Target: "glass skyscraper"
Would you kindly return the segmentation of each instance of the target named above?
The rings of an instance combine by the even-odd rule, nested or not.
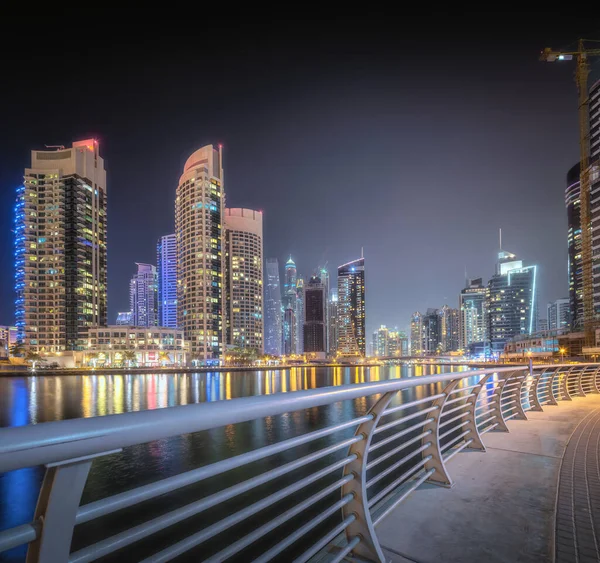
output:
[[[279,264],[276,258],[266,259],[266,277],[264,306],[265,314],[265,353],[272,355],[280,356],[282,353],[283,338],[282,327],[283,320],[282,315],[282,307],[279,271]]]
[[[20,341],[36,352],[48,353],[82,349],[87,345],[88,328],[107,325],[107,227],[106,214],[107,206],[106,175],[97,140],[90,139],[76,142],[69,149],[61,146],[55,150],[31,151],[31,168],[25,169],[24,182],[17,190],[14,227],[15,255],[16,324]]]
[[[283,350],[286,355],[296,353],[297,349],[296,347],[297,339],[296,333],[297,329],[296,310],[297,290],[296,286],[297,276],[296,264],[290,255],[285,267],[284,289],[283,296]]]
[[[568,233],[568,274],[569,290],[570,324],[572,328],[579,328],[583,320],[583,282],[582,259],[581,223],[580,210],[580,167],[579,163],[570,169],[567,175],[567,187],[565,191],[565,203],[567,211]]]
[[[157,326],[158,322],[158,285],[156,267],[152,265],[148,264],[137,263],[137,272],[130,281],[130,298],[131,318],[133,326]]]
[[[460,335],[459,346],[465,353],[469,353],[477,347],[480,351],[483,349],[486,338],[485,308],[486,290],[481,278],[468,280],[466,287],[461,292],[459,298],[459,311]]]
[[[160,238],[157,245],[157,265],[158,287],[158,322],[159,326],[173,328],[177,328],[177,266],[176,237],[174,233]]]
[[[338,351],[340,355],[366,356],[366,342],[365,329],[366,325],[365,314],[365,276],[364,257],[338,266]]]
[[[326,352],[326,332],[327,328],[326,319],[326,291],[321,279],[314,275],[304,287],[303,301],[305,310],[303,332],[303,352],[320,354],[324,359]]]

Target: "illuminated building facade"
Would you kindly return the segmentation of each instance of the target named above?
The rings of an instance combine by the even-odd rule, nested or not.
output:
[[[381,325],[373,334],[373,356],[385,357],[389,355],[389,330],[385,325]]]
[[[176,237],[174,233],[160,238],[157,244],[157,265],[158,287],[158,325],[164,327],[177,328],[177,260]]]
[[[408,356],[408,339],[405,332],[395,329],[389,331],[387,344],[388,352],[388,356]]]
[[[242,208],[227,208],[225,212],[226,262],[227,345],[243,348],[252,348],[262,354],[264,349],[263,332],[263,217],[261,212]]]
[[[459,321],[460,317],[459,310],[448,306],[449,305],[444,305],[440,311],[441,331],[441,351],[446,352],[458,351],[460,338],[459,335]]]
[[[482,282],[482,278],[468,280],[466,287],[461,292],[459,298],[459,348],[468,353],[476,344],[482,347],[486,339],[485,305],[486,297],[486,289]]]
[[[304,287],[303,301],[305,310],[303,332],[303,352],[311,354],[319,354],[324,358],[326,354],[326,293],[324,285],[319,277],[313,276]]]
[[[422,316],[423,336],[423,353],[426,354],[433,355],[441,351],[442,347],[442,321],[440,313],[438,309],[429,308],[426,313]]]
[[[567,187],[565,191],[565,203],[567,211],[568,235],[568,271],[570,314],[570,326],[574,328],[579,327],[583,321],[583,284],[581,234],[580,203],[580,167],[579,163],[570,169],[567,175]]]
[[[283,299],[283,346],[284,354],[288,355],[296,352],[296,330],[297,326],[296,317],[296,305],[297,293],[296,289],[297,273],[295,262],[290,255],[286,263],[285,268]]]
[[[158,292],[158,285],[156,267],[150,264],[136,263],[137,267],[137,272],[130,281],[130,303],[132,326],[138,326],[149,327],[158,325],[158,304],[157,300]]]
[[[410,327],[410,356],[421,356],[424,352],[425,346],[423,340],[423,319],[420,312],[416,312],[411,316]]]
[[[129,326],[133,325],[132,318],[132,313],[131,311],[127,311],[125,312],[119,312],[117,316],[116,325]]]
[[[333,357],[337,353],[338,341],[338,301],[337,294],[332,292],[328,302],[328,354]]]
[[[294,345],[296,340],[295,328],[296,326],[294,310],[288,307],[284,310],[283,317],[283,355],[289,355],[295,353]]]
[[[305,314],[304,291],[304,278],[296,278],[296,285],[295,317],[295,352],[301,355],[304,351],[304,322]]]
[[[89,329],[107,323],[106,204],[106,174],[97,141],[90,139],[76,142],[69,148],[60,147],[56,150],[31,151],[31,168],[25,169],[24,182],[17,190],[15,213],[15,254],[16,324],[20,340],[34,351],[46,353],[83,349]]]
[[[278,356],[282,355],[283,331],[282,333],[283,326],[281,292],[279,272],[279,264],[276,258],[266,259],[266,276],[264,305],[265,323],[264,333],[265,353]]]
[[[343,355],[366,356],[365,317],[365,275],[364,258],[361,258],[342,265],[338,267],[338,354]]]
[[[183,329],[193,358],[202,361],[220,358],[223,352],[224,334],[224,215],[224,198],[222,153],[210,144],[193,153],[187,160],[176,191],[175,218],[177,245],[177,325]]]
[[[537,330],[537,304],[536,300],[537,266],[524,267],[522,261],[517,259],[515,255],[504,251],[499,251],[495,275],[489,281],[486,294],[487,327],[489,339],[490,350],[491,354],[501,354],[507,341],[519,335],[526,334],[531,334]]]
[[[570,305],[570,300],[567,298],[562,298],[548,304],[547,307],[547,325],[546,330],[566,329],[569,327]],[[538,325],[538,330],[542,330],[544,329]]]

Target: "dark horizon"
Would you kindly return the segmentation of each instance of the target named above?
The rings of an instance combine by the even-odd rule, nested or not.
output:
[[[373,26],[366,22],[246,24],[213,29],[206,43],[168,29],[88,43],[66,54],[17,40],[10,31],[3,36],[3,79],[4,134],[1,147],[0,324],[14,323],[12,216],[15,189],[29,163],[30,150],[92,137],[98,138],[108,174],[108,322],[114,324],[118,310],[128,310],[128,283],[137,262],[155,263],[157,238],[173,231],[175,188],[187,156],[205,144],[223,144],[226,205],[264,211],[264,256],[279,258],[281,276],[286,258],[293,255],[299,274],[308,279],[318,265],[328,262],[333,284],[337,266],[359,257],[364,246],[367,307],[367,340],[379,324],[407,329],[411,312],[456,305],[466,275],[487,281],[493,273],[500,227],[504,247],[528,263],[540,266],[539,316],[544,319],[546,302],[567,296],[567,233],[564,194],[567,172],[578,160],[577,96],[572,63],[546,64],[537,59],[544,46],[562,47],[582,36],[600,37],[588,20],[540,18],[494,14],[495,30],[483,29],[468,18],[452,20],[441,14],[427,21],[427,34],[420,25]],[[600,63],[593,61],[591,82],[599,75]]]

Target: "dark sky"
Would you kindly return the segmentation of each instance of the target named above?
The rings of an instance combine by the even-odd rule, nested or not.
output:
[[[317,264],[326,260],[332,268],[365,252],[368,334],[380,323],[406,328],[412,311],[457,303],[466,268],[470,277],[491,277],[498,247],[498,228],[502,226],[505,249],[540,267],[540,301],[543,313],[548,300],[567,296],[566,216],[564,206],[565,174],[578,158],[577,103],[572,63],[550,65],[537,61],[544,46],[565,47],[580,36],[600,37],[600,20],[501,14],[394,18],[383,14],[352,21],[293,22],[268,21],[222,24],[223,18],[179,18],[178,23],[124,25],[109,29],[75,19],[50,38],[51,19],[30,27],[25,41],[20,23],[7,21],[1,37],[0,218],[0,325],[13,323],[12,206],[31,149],[95,136],[99,141],[108,172],[109,323],[114,323],[117,311],[128,309],[128,282],[136,262],[154,262],[156,238],[173,230],[174,193],[183,164],[192,151],[208,143],[223,143],[227,204],[264,210],[264,255],[284,260],[290,252],[296,260],[299,273],[310,276]]]

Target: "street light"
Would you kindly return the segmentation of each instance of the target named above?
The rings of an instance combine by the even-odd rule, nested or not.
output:
[[[564,363],[564,356],[566,352],[566,350],[563,346],[563,348],[560,348],[559,353],[560,351],[561,359],[561,363]]]

